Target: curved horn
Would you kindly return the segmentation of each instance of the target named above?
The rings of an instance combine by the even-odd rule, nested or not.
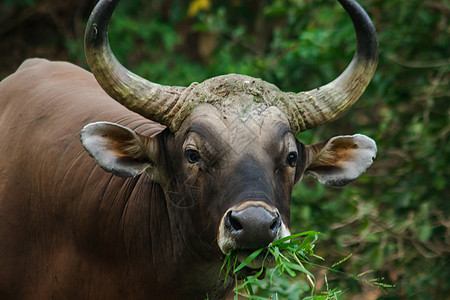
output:
[[[107,32],[110,19],[113,12],[119,0],[100,0],[95,7],[88,21],[85,33],[85,53],[89,67],[100,85],[111,97],[127,108],[151,120],[158,122],[167,126],[173,131],[177,129],[179,124],[173,124],[173,120],[183,103],[182,96],[182,92],[187,88],[164,86],[150,82],[131,72],[121,65],[112,52],[109,44]]]
[[[351,107],[363,93],[372,78],[376,68],[378,60],[378,43],[375,29],[369,17],[359,4],[352,0],[338,0],[349,15],[353,23],[356,33],[357,44],[355,54],[351,62],[341,75],[330,83],[316,89],[296,94],[292,93],[287,93],[287,98],[285,104],[291,127],[296,133],[310,129],[335,119],[342,113]]]

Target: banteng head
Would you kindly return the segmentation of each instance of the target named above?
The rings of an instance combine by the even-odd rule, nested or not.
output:
[[[117,1],[100,1],[89,20],[85,38],[88,63],[98,82],[109,95],[129,109],[149,119],[167,126],[166,130],[154,137],[142,136],[127,128],[112,123],[102,122],[90,124],[83,129],[81,135],[82,143],[102,168],[119,176],[130,177],[145,173],[161,186],[165,194],[170,217],[183,228],[171,229],[181,235],[184,242],[194,249],[208,247],[215,254],[232,250],[245,254],[289,234],[289,207],[292,188],[305,174],[310,174],[326,185],[343,185],[355,179],[369,167],[376,154],[376,146],[373,140],[363,135],[333,137],[327,142],[306,146],[296,139],[297,133],[331,121],[354,104],[366,88],[376,68],[378,53],[376,33],[370,19],[356,2],[348,0],[340,0],[354,24],[357,37],[356,54],[347,68],[335,81],[313,90],[299,93],[287,93],[260,79],[235,74],[220,76],[185,87],[164,86],[147,81],[124,68],[112,54],[107,37],[107,27]]]

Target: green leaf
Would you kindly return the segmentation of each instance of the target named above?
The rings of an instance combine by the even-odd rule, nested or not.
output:
[[[255,251],[246,258],[234,271],[235,274],[240,270],[245,267],[259,255],[264,249],[262,248]]]
[[[307,231],[305,232],[304,232],[288,236],[281,239],[275,241],[270,244],[273,246],[277,246],[282,244],[286,242],[287,241],[291,240],[291,243],[286,243],[289,244],[296,244],[300,243],[296,240],[293,239],[303,236],[308,236],[312,234],[313,235],[317,235],[317,232],[311,231]]]

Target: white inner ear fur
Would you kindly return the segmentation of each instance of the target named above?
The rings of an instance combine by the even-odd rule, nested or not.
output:
[[[82,143],[88,152],[103,169],[116,175],[122,177],[133,177],[139,175],[151,166],[149,154],[141,138],[135,132],[128,128],[114,123],[106,122],[98,122],[89,124],[83,128],[80,134],[80,138]]]
[[[338,136],[331,139],[327,142],[323,148],[316,153],[311,153],[312,155],[310,164],[307,168],[305,174],[310,174],[318,179],[318,181],[324,184],[334,186],[339,186],[344,185],[358,178],[367,168],[371,166],[377,153],[377,148],[374,140],[364,135],[358,134],[350,136]],[[313,152],[318,150],[312,150],[313,146],[308,149]]]

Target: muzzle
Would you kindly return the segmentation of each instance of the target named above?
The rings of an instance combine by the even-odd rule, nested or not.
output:
[[[260,248],[267,247],[271,242],[290,235],[290,233],[283,221],[277,208],[273,207],[262,201],[246,201],[238,205],[232,207],[226,211],[220,222],[218,233],[218,244],[222,252],[226,254],[231,251],[236,250],[238,257],[240,263],[254,251]],[[263,258],[254,260],[247,266],[255,269],[261,267],[263,263]],[[272,267],[270,260],[263,264],[267,267]]]

